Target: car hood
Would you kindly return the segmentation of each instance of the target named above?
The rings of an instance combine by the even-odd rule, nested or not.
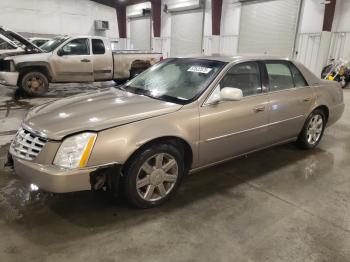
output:
[[[47,61],[51,54],[52,53],[34,53],[30,54],[26,53],[28,54],[21,54],[7,58],[13,60],[15,63],[16,64],[23,62],[30,62],[43,61]]]
[[[133,94],[128,92],[113,88],[102,90],[72,97],[58,100],[42,105],[31,110],[27,115],[23,123],[24,126],[37,132],[53,140],[60,140],[64,137],[71,134],[83,131],[98,131],[165,114],[171,113],[180,109],[182,105],[176,104],[155,99],[140,95]]]
[[[14,44],[19,47],[20,47],[27,50],[27,52],[34,53],[39,53],[43,52],[41,49],[29,41],[21,35],[15,32],[8,29],[6,29],[2,27],[0,27],[0,34],[5,38],[11,40],[11,44],[13,45]],[[18,44],[15,44],[15,43],[16,40]]]

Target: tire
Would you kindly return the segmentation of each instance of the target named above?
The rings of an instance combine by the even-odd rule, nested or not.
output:
[[[143,72],[143,71],[147,69],[132,69],[134,68],[130,69],[130,79],[132,79],[136,76]]]
[[[305,122],[305,123],[301,132],[298,137],[297,143],[300,148],[305,149],[311,149],[316,147],[321,140],[322,139],[326,124],[326,119],[324,111],[320,110],[321,109],[316,109],[310,114]]]
[[[343,89],[347,87],[349,83],[349,80],[348,82],[346,78],[344,81],[340,81],[341,86]]]
[[[137,208],[149,208],[161,205],[173,196],[180,185],[185,172],[183,152],[173,145],[169,144],[155,144],[142,151],[132,158],[131,162],[125,169],[122,184],[124,195],[130,204]],[[170,168],[170,169],[164,171],[164,168]],[[159,160],[158,165],[156,159]]]
[[[114,79],[113,81],[115,82],[117,86],[120,85],[125,84],[127,81],[127,79]]]
[[[30,72],[26,72],[20,77],[19,84],[20,88],[28,95],[34,97],[38,97],[42,96],[48,91],[49,87],[49,82],[47,76],[40,72],[36,71],[32,71]]]
[[[330,63],[329,65],[325,66],[322,70],[321,74],[321,78],[324,79],[326,77],[330,70],[332,66]]]

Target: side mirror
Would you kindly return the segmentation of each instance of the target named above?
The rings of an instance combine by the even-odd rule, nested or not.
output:
[[[224,87],[220,92],[220,99],[223,101],[238,101],[242,100],[243,96],[242,90],[237,88],[231,87]]]
[[[64,54],[63,50],[61,49],[60,48],[57,52],[58,57],[59,56],[63,56]]]
[[[217,104],[221,101],[238,101],[242,99],[243,98],[243,94],[241,89],[230,87],[226,87],[220,90],[220,85],[218,85],[215,89],[211,95],[208,99],[206,103],[207,104]]]

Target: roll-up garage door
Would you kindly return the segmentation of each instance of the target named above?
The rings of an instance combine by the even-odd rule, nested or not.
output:
[[[196,55],[200,55],[202,52],[202,47],[203,15],[203,9],[197,9],[193,10],[177,12],[173,12],[171,19],[171,48],[170,50],[171,56]]]
[[[151,48],[151,20],[149,16],[144,17],[130,18],[130,43],[131,49],[138,50],[150,50]]]
[[[255,1],[244,3],[242,4],[239,39],[238,50],[239,54],[250,53],[268,54],[288,56],[292,55],[296,30],[299,8],[299,0],[269,0],[267,1]]]

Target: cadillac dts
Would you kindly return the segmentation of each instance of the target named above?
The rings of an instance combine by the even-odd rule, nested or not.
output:
[[[15,174],[47,191],[59,193],[86,190],[108,190],[116,194],[120,191],[131,204],[139,208],[146,208],[159,205],[172,197],[180,185],[185,174],[272,146],[293,141],[303,149],[312,149],[320,142],[325,129],[340,118],[344,110],[343,93],[338,83],[319,79],[300,63],[282,58],[250,56],[231,57],[220,56],[216,57],[180,58],[167,59],[156,64],[123,85],[67,98],[41,105],[29,111],[10,147],[8,161],[14,165]]]

